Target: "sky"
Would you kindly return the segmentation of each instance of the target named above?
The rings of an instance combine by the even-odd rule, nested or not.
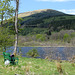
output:
[[[19,8],[19,13],[21,13],[31,11],[42,9],[52,9],[56,10],[61,11],[68,14],[74,14],[75,16],[75,0],[18,0],[20,1]],[[13,5],[14,5],[14,4],[13,3]]]

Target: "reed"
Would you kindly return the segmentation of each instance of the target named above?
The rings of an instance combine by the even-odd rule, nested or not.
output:
[[[58,71],[60,75],[63,75],[63,72],[62,67],[60,63],[56,61],[55,64],[56,62],[56,66]]]

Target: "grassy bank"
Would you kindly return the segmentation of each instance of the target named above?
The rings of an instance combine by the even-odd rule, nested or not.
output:
[[[18,46],[27,47],[75,47],[75,41],[73,40],[74,41],[69,43],[59,40],[49,40],[43,41],[31,40],[33,38],[23,36],[19,36]],[[75,38],[74,37],[74,39],[75,39]],[[27,41],[27,39],[28,39],[28,40]]]
[[[23,41],[22,43],[20,40],[18,46],[23,47],[75,47],[75,44],[71,43],[64,42],[60,41],[50,40],[52,41],[41,41],[43,42],[37,41],[30,41],[26,42],[28,41]]]
[[[62,30],[59,32],[52,32],[51,35],[48,35],[43,33],[41,34],[42,33],[36,34],[30,34],[23,36],[20,35],[19,38],[18,45],[21,46],[40,46],[45,47],[43,46],[48,47],[75,47],[75,31],[73,30]]]
[[[31,58],[19,57],[19,61],[18,65],[10,66],[11,65],[5,66],[4,63],[3,58],[4,60],[3,56],[0,55],[0,75],[16,75],[14,74],[23,75],[27,75],[28,72],[29,74],[30,75],[60,75],[57,69],[57,67],[55,61],[49,61],[46,59],[39,59]],[[63,73],[63,75],[75,75],[75,66],[72,66],[72,64],[68,62],[62,61],[64,62],[60,63],[62,67]]]

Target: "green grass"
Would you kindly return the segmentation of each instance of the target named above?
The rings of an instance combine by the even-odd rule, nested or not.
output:
[[[32,58],[20,57],[19,55],[19,61],[18,65],[11,65],[5,66],[4,63],[4,59],[2,55],[0,55],[0,75],[13,75],[17,74],[22,75],[26,75],[27,72],[31,74],[28,75],[59,75],[59,71],[58,73],[56,65],[54,61],[49,61],[45,59],[38,59]],[[61,64],[63,69],[64,74],[62,75],[75,75],[75,67],[70,64],[72,63],[66,62],[63,61]]]

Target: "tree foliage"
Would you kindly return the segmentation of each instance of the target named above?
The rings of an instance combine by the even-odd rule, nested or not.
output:
[[[0,27],[0,47],[4,47],[5,48],[9,46],[13,46],[14,40],[14,36],[9,34],[8,29],[6,28]]]
[[[0,0],[0,14],[1,26],[2,26],[4,20],[5,20],[13,16],[14,10],[14,9],[11,5],[11,0]]]

